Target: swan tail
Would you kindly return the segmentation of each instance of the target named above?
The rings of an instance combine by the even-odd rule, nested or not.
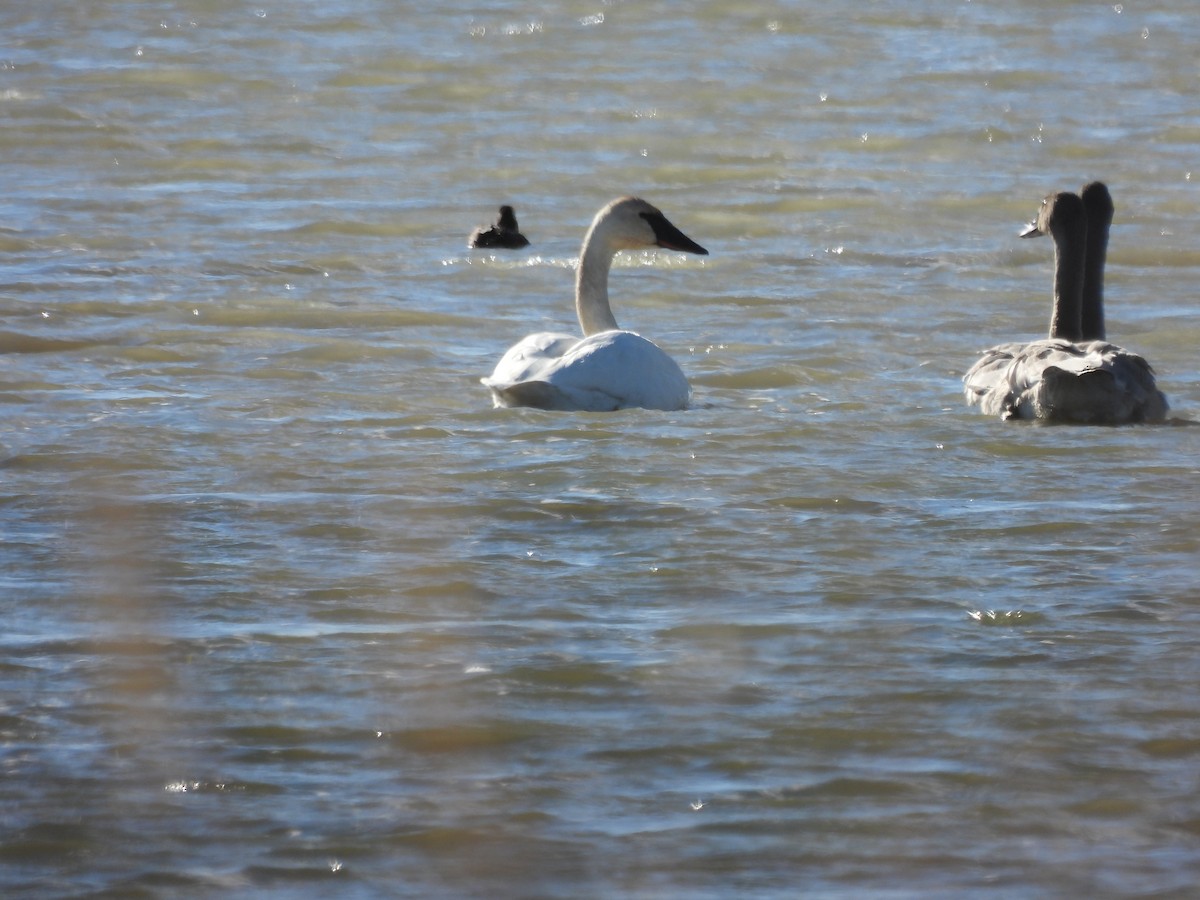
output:
[[[558,410],[613,411],[620,408],[620,404],[614,398],[592,391],[584,398],[568,395],[561,388],[544,381],[531,380],[512,384],[500,386],[493,384],[488,385],[493,392],[494,407],[524,407],[545,410]]]
[[[490,385],[496,407],[528,407],[547,410],[556,408],[557,393],[548,383],[537,381],[529,381],[505,386]]]

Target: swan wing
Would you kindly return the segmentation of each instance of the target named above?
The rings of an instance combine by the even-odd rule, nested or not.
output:
[[[576,336],[558,333],[543,332],[529,335],[507,350],[489,377],[482,379],[482,383],[490,387],[501,387],[540,377],[554,366],[580,339]]]
[[[653,342],[633,332],[614,330],[591,335],[577,343],[564,357],[562,366],[555,372],[552,382],[560,387],[610,397],[616,408],[636,407],[669,410],[686,408],[690,398],[690,388],[686,378],[674,360]]]
[[[1163,421],[1169,408],[1165,395],[1158,389],[1152,368],[1144,357],[1112,344],[1098,341],[1078,347],[1079,353],[1045,368],[1038,386],[1030,391],[1033,408],[1038,417],[1051,421],[1104,424],[1145,423]]]
[[[1009,366],[1016,355],[1025,347],[1024,343],[1012,342],[993,347],[984,352],[983,356],[973,365],[963,377],[964,395],[968,404],[984,406],[986,399],[997,390],[1001,390]],[[990,414],[1000,414],[984,408]]]

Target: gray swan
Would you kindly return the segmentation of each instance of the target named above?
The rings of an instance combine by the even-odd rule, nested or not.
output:
[[[1163,421],[1168,409],[1166,398],[1157,388],[1152,368],[1144,358],[1103,340],[1102,274],[1107,241],[1107,222],[1111,222],[1111,198],[1105,214],[1103,200],[1109,192],[1088,186],[1094,207],[1098,210],[1097,231],[1103,231],[1103,240],[1089,241],[1088,209],[1079,195],[1065,192],[1046,197],[1035,221],[1022,234],[1023,238],[1049,234],[1055,245],[1054,299],[1049,338],[1024,344],[1004,344],[991,349],[964,375],[964,394],[970,404],[978,404],[984,413],[1007,419],[1037,419],[1045,422],[1112,425]],[[1089,334],[1084,333],[1084,321],[1088,322]]]
[[[607,284],[613,258],[618,251],[656,247],[704,255],[709,252],[686,236],[650,203],[632,196],[612,200],[597,213],[584,239],[576,277],[575,306],[584,337],[555,333],[537,333],[527,336],[505,353],[490,376],[480,380],[491,390],[494,407],[532,407],[555,410],[608,411],[632,407],[667,410],[686,409],[690,399],[689,383],[676,362],[655,344],[633,332],[619,329],[610,307]]]

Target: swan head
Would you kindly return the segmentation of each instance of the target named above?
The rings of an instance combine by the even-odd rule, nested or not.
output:
[[[623,249],[630,250],[656,247],[708,256],[708,251],[688,237],[666,218],[662,212],[648,202],[636,197],[624,197],[612,201],[599,211],[592,223],[591,234],[601,238],[612,252]]]
[[[1093,213],[1100,219],[1107,218],[1110,223],[1114,213],[1114,206],[1110,192],[1104,182],[1094,181],[1084,186],[1080,192],[1080,197],[1089,214],[1089,219]]]
[[[1086,212],[1083,202],[1078,195],[1070,192],[1059,192],[1045,197],[1035,219],[1020,232],[1020,237],[1026,238],[1047,235],[1057,238],[1068,234],[1070,230],[1079,227],[1080,223],[1086,223]]]

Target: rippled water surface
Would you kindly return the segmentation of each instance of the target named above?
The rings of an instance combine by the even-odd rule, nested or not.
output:
[[[0,155],[5,173],[0,222],[0,893],[7,897],[1186,897],[1200,878],[1200,556],[1197,189],[1200,184],[1199,19],[1190,3],[817,2],[484,4],[50,1],[0,7]],[[959,378],[987,345],[1043,335],[1049,319],[1051,244],[1015,237],[1046,192],[1107,181],[1117,204],[1107,279],[1109,336],[1151,359],[1176,419],[1161,428],[1034,427],[991,420],[964,406]],[[494,409],[478,380],[523,333],[575,328],[570,291],[580,239],[599,206],[627,192],[646,196],[712,255],[622,254],[611,273],[615,315],[671,352],[693,382],[691,410],[589,414]],[[466,235],[511,202],[533,246],[515,254],[466,250]]]

